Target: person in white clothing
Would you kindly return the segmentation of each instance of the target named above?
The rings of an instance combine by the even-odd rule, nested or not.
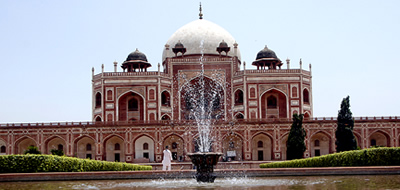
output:
[[[166,146],[165,150],[163,152],[164,156],[163,157],[162,165],[163,163],[163,169],[161,170],[171,170],[171,168],[172,154],[168,148],[168,146]]]

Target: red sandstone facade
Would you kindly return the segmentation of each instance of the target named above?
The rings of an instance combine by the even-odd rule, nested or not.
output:
[[[114,72],[105,72],[103,68],[99,74],[92,73],[93,109],[93,122],[85,123],[17,124],[1,124],[0,129],[0,154],[21,154],[31,145],[37,146],[43,153],[50,154],[51,149],[62,149],[67,156],[113,161],[136,162],[161,162],[163,146],[170,146],[175,160],[183,161],[188,159],[187,154],[196,150],[197,129],[189,113],[188,95],[195,92],[189,87],[199,81],[200,73],[204,73],[205,83],[219,95],[213,106],[213,133],[214,139],[212,150],[223,153],[226,159],[235,160],[286,160],[286,143],[291,124],[291,116],[296,113],[305,115],[304,127],[307,133],[306,141],[307,149],[304,156],[309,157],[327,154],[335,152],[335,141],[336,119],[313,118],[312,89],[312,80],[311,65],[308,70],[303,70],[301,60],[299,69],[290,69],[290,59],[286,60],[286,69],[281,68],[283,64],[273,51],[266,47],[258,53],[252,64],[256,69],[245,69],[245,62],[241,61],[240,51],[237,43],[227,32],[211,22],[200,19],[182,27],[168,40],[163,52],[162,67],[158,64],[158,71],[146,71],[151,65],[145,55],[137,50],[131,53],[121,66],[124,72],[117,72],[118,63],[114,63]],[[400,118],[394,117],[385,118],[356,118],[354,133],[361,148],[367,148],[371,146],[399,146]]]
[[[124,123],[120,122],[110,123],[105,122],[69,123],[1,124],[0,129],[0,140],[1,154],[22,154],[30,144],[36,146],[45,154],[50,154],[51,149],[62,148],[67,156],[72,156],[84,158],[89,157],[93,159],[114,161],[117,155],[118,160],[128,162],[138,162],[149,161],[160,162],[162,158],[162,151],[165,144],[175,148],[171,150],[176,153],[176,159],[187,160],[186,153],[194,151],[195,147],[193,140],[197,130],[195,126],[161,121],[142,123]],[[226,153],[231,150],[236,151],[236,157],[231,158],[237,160],[259,160],[259,153],[263,152],[263,160],[284,160],[286,156],[286,143],[291,124],[289,119],[263,120],[244,120],[234,123],[225,122],[216,124],[216,134],[219,141],[214,144],[214,150]],[[361,148],[367,148],[374,145],[391,147],[400,146],[400,117],[395,117],[377,118],[355,118],[354,133]],[[304,121],[303,125],[307,133],[306,140],[307,149],[304,157],[312,157],[318,154],[322,155],[335,152],[335,138],[336,122],[335,118],[315,118]],[[148,159],[142,159],[148,154]],[[147,149],[143,144],[148,143]],[[234,147],[229,146],[234,142]],[[118,143],[119,148],[114,145]],[[87,150],[89,143],[91,147]],[[172,146],[175,142],[176,146]]]

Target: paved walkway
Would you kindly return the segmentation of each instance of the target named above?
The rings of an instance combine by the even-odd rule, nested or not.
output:
[[[179,170],[163,171],[159,170],[143,171],[133,171],[111,172],[59,172],[37,173],[24,173],[0,174],[0,182],[11,181],[49,181],[72,180],[90,180],[113,179],[148,179],[171,178],[191,178],[195,175],[195,170],[185,170]],[[331,175],[400,175],[400,166],[375,166],[373,167],[335,167],[313,168],[286,168],[264,169],[257,168],[243,169],[216,169],[215,172],[219,178],[228,176],[235,177],[257,177],[280,176],[308,176]]]

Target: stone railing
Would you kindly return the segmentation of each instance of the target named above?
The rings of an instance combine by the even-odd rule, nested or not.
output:
[[[302,73],[308,75],[312,74],[308,71],[300,69],[271,69],[269,70],[246,70],[246,74],[254,74],[271,73],[295,73],[299,74]],[[242,71],[238,71],[233,75],[237,76],[242,75],[244,74],[244,70],[240,70]]]
[[[39,123],[4,123],[0,124],[0,127],[78,127],[91,126],[95,127],[108,126],[140,126],[147,125],[145,126],[158,125],[184,125],[193,124],[195,121],[179,120],[181,121],[163,120],[159,120],[155,121],[134,121],[126,122],[128,121],[94,122],[90,121],[82,122],[61,122]],[[292,119],[285,118],[283,119],[246,119],[242,120],[222,121],[218,121],[212,122],[216,125],[228,125],[260,123],[285,123],[292,122]],[[391,121],[396,122],[400,122],[400,116],[382,116],[378,117],[355,117],[355,122],[381,121],[385,121],[389,122]],[[335,117],[315,117],[313,118],[304,118],[303,123],[316,122],[336,122],[337,118]]]
[[[103,76],[104,77],[117,77],[124,76],[128,77],[133,76],[156,76],[161,75],[159,76],[167,77],[168,75],[163,72],[153,71],[150,71],[146,72],[107,72],[101,73],[94,75],[93,79],[95,80],[99,79]]]

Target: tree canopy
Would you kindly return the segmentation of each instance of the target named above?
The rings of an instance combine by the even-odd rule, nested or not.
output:
[[[287,145],[287,160],[298,159],[303,158],[304,151],[306,150],[305,142],[304,141],[306,134],[305,130],[302,126],[303,116],[303,114],[297,115],[299,114],[294,114],[293,117],[293,121],[288,138]]]
[[[357,148],[357,143],[354,134],[353,135],[354,120],[352,116],[352,112],[350,110],[350,100],[348,95],[347,97],[343,99],[341,103],[341,107],[338,113],[337,123],[336,138],[336,151],[339,152],[351,150],[356,150]]]

